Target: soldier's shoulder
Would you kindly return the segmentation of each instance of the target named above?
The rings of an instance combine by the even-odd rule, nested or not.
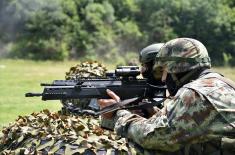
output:
[[[209,74],[201,78],[199,78],[183,86],[185,88],[192,89],[198,92],[205,92],[202,94],[207,94],[211,92],[213,92],[217,90],[223,88],[225,89],[229,86],[226,83],[218,79],[217,77],[221,75],[217,74],[218,73],[212,73],[210,74]]]

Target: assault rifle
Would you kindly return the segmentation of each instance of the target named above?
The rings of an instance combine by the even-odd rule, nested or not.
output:
[[[37,96],[37,97],[41,96],[43,100],[59,100],[76,99],[80,99],[84,98],[89,99],[95,98],[100,99],[106,99],[111,98],[106,94],[106,89],[109,89],[113,91],[123,100],[134,98],[136,98],[136,100],[140,100],[144,98],[165,98],[166,87],[161,85],[162,86],[157,86],[149,84],[146,79],[140,79],[136,77],[140,74],[139,66],[119,66],[115,71],[111,73],[107,73],[106,78],[85,79],[73,80],[54,80],[51,84],[43,83],[40,85],[44,87],[43,93],[26,93],[25,96],[28,97],[33,97]]]

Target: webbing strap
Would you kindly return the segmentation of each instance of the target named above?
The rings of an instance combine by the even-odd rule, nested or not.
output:
[[[209,57],[199,58],[193,58],[177,57],[157,57],[156,56],[155,61],[172,61],[183,62],[198,63],[210,63],[211,61]]]

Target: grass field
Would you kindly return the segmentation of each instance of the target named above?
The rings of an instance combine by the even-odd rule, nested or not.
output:
[[[58,111],[61,107],[60,101],[43,101],[39,98],[24,98],[24,93],[32,91],[37,92],[43,91],[39,84],[42,82],[50,82],[54,79],[64,79],[65,73],[72,66],[79,62],[74,61],[70,62],[66,61],[67,62],[53,62],[49,61],[43,62],[16,60],[0,60],[0,129],[16,119],[20,115],[27,115],[33,112],[38,112],[44,109],[49,109],[52,111]],[[235,69],[231,68],[215,68],[216,71],[220,72],[229,77],[235,81]]]
[[[61,107],[60,101],[43,101],[39,98],[27,98],[23,95],[27,92],[33,91],[34,92],[40,92],[43,90],[40,86],[40,82],[50,82],[54,79],[64,79],[65,73],[72,66],[79,63],[75,61],[69,62],[53,62],[49,61],[47,62],[43,62],[16,60],[0,60],[0,130],[4,126],[8,124],[16,119],[18,115],[27,115],[33,112],[38,112],[44,109],[49,109],[53,111],[58,111]]]

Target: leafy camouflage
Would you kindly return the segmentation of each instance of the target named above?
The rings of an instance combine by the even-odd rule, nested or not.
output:
[[[82,154],[109,154],[112,152],[116,154],[120,153],[124,154],[133,153],[134,155],[134,150],[127,146],[125,139],[119,138],[111,131],[102,129],[99,125],[99,121],[88,116],[81,117],[70,115],[62,115],[58,113],[52,113],[47,110],[45,110],[38,113],[33,113],[28,116],[19,116],[15,123],[12,124],[2,130],[3,134],[1,138],[0,149],[1,154],[68,154],[75,154],[73,153]]]
[[[68,80],[76,80],[86,78],[98,78],[105,77],[105,74],[107,70],[105,66],[100,63],[99,63],[96,61],[89,61],[91,62],[85,61],[87,62],[83,62],[72,67],[70,69],[66,74],[65,79]],[[72,112],[79,108],[80,109],[91,109],[88,106],[90,102],[90,99],[81,99],[83,100],[77,99],[73,99],[69,100],[63,100],[61,101],[63,105],[63,112],[66,113]]]
[[[104,77],[107,70],[105,66],[100,63],[99,63],[96,61],[89,61],[91,62],[86,61],[76,65],[70,68],[71,69],[67,72],[66,73],[65,79],[68,80],[74,80],[82,78],[95,78]]]
[[[156,58],[155,66],[154,68],[158,67],[159,66],[166,66],[168,73],[179,73],[184,72],[203,67],[210,67],[211,65],[210,59],[206,48],[202,43],[194,39],[188,38],[178,38],[170,41],[165,44],[161,49]]]
[[[221,151],[231,154],[235,154],[235,110],[235,90],[227,84],[217,78],[220,75],[216,73],[210,73],[192,82],[187,84],[180,88],[174,98],[166,101],[164,109],[158,112],[149,119],[144,118],[126,111],[126,110],[117,111],[115,129],[119,135],[121,135],[130,139],[147,149],[158,150],[170,152],[175,151],[179,151],[179,149],[184,149],[185,153],[189,152],[189,154],[195,154],[195,152],[190,152],[190,148],[198,144],[200,147],[195,150],[202,151],[201,154],[210,154],[217,153]],[[215,147],[209,149],[208,145],[217,141],[218,141],[217,145],[210,145]],[[225,142],[224,139],[230,139]]]

